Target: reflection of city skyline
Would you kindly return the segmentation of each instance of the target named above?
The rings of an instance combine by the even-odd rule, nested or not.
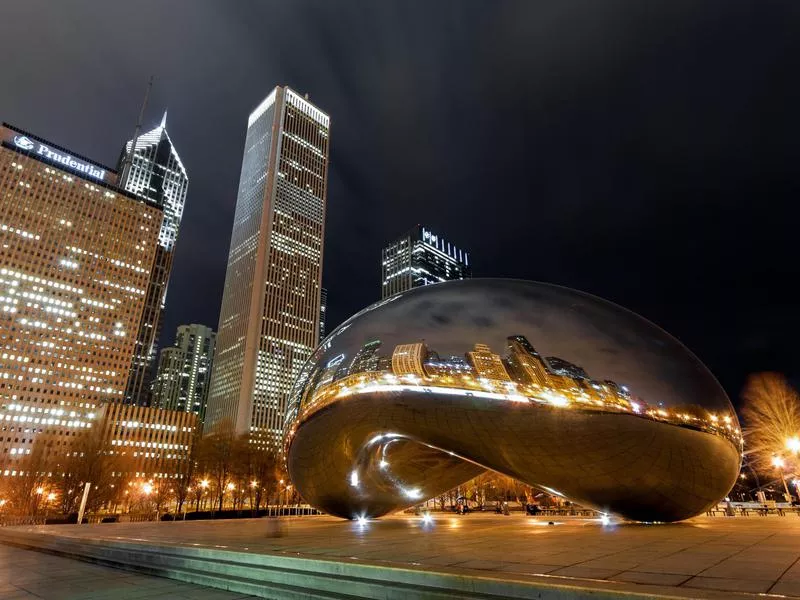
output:
[[[740,440],[740,433],[730,415],[714,415],[697,405],[686,405],[666,410],[657,402],[649,403],[633,394],[627,385],[608,379],[595,379],[582,367],[557,356],[543,357],[524,335],[506,337],[505,356],[497,355],[487,344],[477,343],[462,355],[441,356],[423,341],[396,344],[390,354],[381,352],[384,343],[378,338],[362,345],[348,362],[346,354],[340,354],[314,369],[309,375],[301,401],[301,411],[307,415],[337,399],[360,393],[398,391],[421,391],[484,397],[519,402],[532,402],[565,408],[569,407],[628,413],[721,434]]]

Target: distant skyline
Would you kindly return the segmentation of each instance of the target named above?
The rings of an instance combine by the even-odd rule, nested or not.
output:
[[[331,290],[327,330],[379,298],[381,249],[401,232],[423,222],[470,249],[474,277],[497,276],[546,281],[596,294],[634,310],[678,337],[711,368],[735,402],[748,373],[776,369],[798,379],[800,321],[790,287],[796,276],[797,132],[799,128],[800,7],[794,2],[668,2],[645,6],[619,2],[442,2],[320,3],[175,1],[112,5],[90,0],[62,4],[33,0],[4,6],[0,49],[6,56],[0,118],[104,164],[115,164],[121,144],[131,138],[147,81],[156,78],[142,130],[153,129],[168,108],[171,134],[191,180],[169,291],[164,332],[191,321],[217,327],[247,116],[275,84],[288,84],[333,115],[323,286]]]

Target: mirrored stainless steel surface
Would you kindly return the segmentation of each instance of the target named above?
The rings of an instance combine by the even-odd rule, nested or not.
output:
[[[476,279],[438,284],[402,293],[366,308],[338,328],[322,343],[297,380],[287,412],[285,438],[287,468],[295,485],[309,503],[329,513],[348,518],[375,517],[419,503],[490,469],[599,510],[642,521],[675,521],[694,516],[724,497],[736,480],[741,457],[741,437],[738,419],[724,391],[704,365],[673,337],[641,317],[607,301],[571,289],[527,281]]]

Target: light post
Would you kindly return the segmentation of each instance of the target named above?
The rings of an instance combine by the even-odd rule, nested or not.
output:
[[[147,507],[148,514],[151,508],[149,504],[149,498],[153,490],[153,486],[148,482],[144,482],[141,487],[143,496],[144,496]]]
[[[207,491],[208,485],[209,487],[209,482],[207,479],[203,479],[199,484],[199,486],[201,489],[201,496],[204,496]],[[203,497],[203,508],[205,508],[206,499],[207,498]]]
[[[56,493],[51,492],[46,495],[45,500],[44,513],[45,525],[48,515],[49,507],[51,502],[56,498]]]
[[[782,482],[784,487],[786,496],[790,501],[791,495],[783,473],[784,462],[782,458],[778,456],[774,456],[772,460],[772,465],[777,468]]]
[[[231,498],[232,506],[235,510],[235,497],[233,493],[236,489],[234,484],[231,482],[229,482],[226,487],[227,490],[231,492]],[[223,505],[224,507],[224,502]]]
[[[292,484],[287,484],[285,488],[284,487],[285,501],[284,503],[288,508],[289,504],[288,499],[289,491],[292,487]]]

